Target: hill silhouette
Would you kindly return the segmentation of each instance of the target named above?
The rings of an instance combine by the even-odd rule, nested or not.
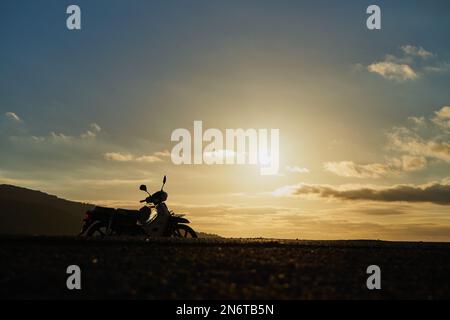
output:
[[[39,191],[11,185],[0,184],[0,234],[7,235],[77,235],[80,231],[82,220],[86,211],[93,208],[94,205],[67,200]],[[219,235],[200,232],[196,234],[202,238],[220,238]]]
[[[38,191],[10,185],[0,185],[0,234],[30,234],[53,235],[74,235],[78,233],[80,228],[83,217],[87,210],[93,208],[93,205],[70,201]]]

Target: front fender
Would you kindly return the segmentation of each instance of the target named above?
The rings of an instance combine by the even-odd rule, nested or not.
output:
[[[171,217],[171,222],[174,223],[190,223],[190,221],[184,218],[180,217]]]

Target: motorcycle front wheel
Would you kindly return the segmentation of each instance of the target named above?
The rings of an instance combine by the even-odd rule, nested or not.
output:
[[[181,224],[177,224],[174,228],[172,233],[172,237],[179,238],[198,238],[197,234],[196,233],[193,229],[186,225]]]

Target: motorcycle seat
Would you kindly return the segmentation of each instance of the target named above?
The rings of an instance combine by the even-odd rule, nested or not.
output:
[[[93,209],[96,211],[100,211],[107,212],[111,213],[115,211],[115,209],[113,208],[98,206],[97,206]]]
[[[131,227],[136,225],[139,217],[139,212],[135,210],[121,209],[116,209],[115,212],[116,213],[113,217],[114,224],[118,224],[122,226],[129,226]]]
[[[117,214],[120,214],[125,215],[129,217],[137,218],[141,215],[140,214],[138,210],[120,209],[118,209],[116,210]]]
[[[115,211],[115,209],[106,207],[96,206],[91,212],[95,220],[107,221],[111,218],[110,217],[114,215]]]

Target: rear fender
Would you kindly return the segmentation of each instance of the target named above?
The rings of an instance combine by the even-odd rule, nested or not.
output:
[[[85,216],[82,221],[82,225],[81,230],[79,234],[80,235],[84,234],[89,227],[97,220],[93,219],[92,212],[93,211],[87,211]]]
[[[88,227],[87,225],[85,232],[84,230],[83,234],[89,234],[89,231],[94,228],[98,226],[99,225],[106,225],[105,223],[98,220],[94,221],[92,221]]]

